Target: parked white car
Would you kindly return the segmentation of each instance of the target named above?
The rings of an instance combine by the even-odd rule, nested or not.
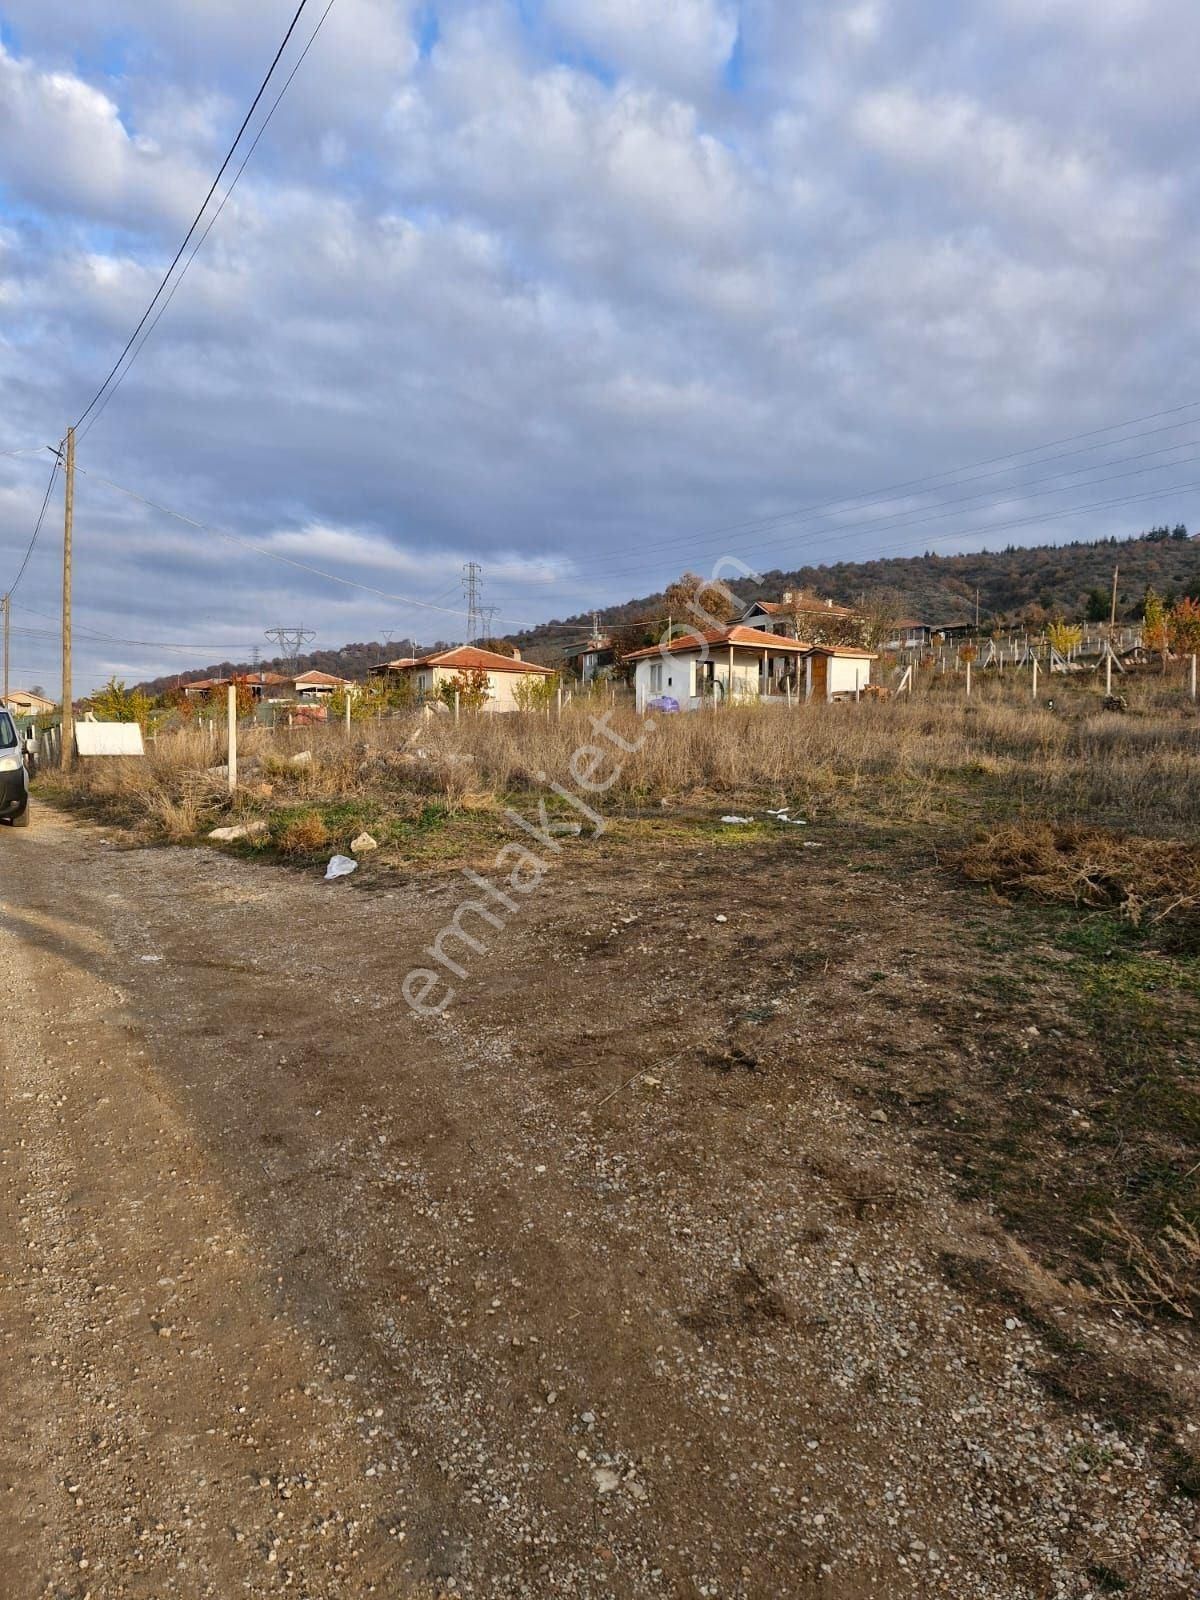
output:
[[[24,742],[10,714],[0,709],[0,817],[15,827],[26,827],[29,822],[28,802],[29,798],[25,747]]]

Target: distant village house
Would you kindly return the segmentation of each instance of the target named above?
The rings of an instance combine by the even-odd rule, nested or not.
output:
[[[516,689],[519,684],[555,677],[553,669],[523,660],[516,650],[511,657],[473,645],[464,645],[416,658],[406,657],[372,667],[369,675],[402,679],[411,683],[417,696],[423,699],[437,697],[445,687],[464,674],[486,673],[487,697],[483,709],[490,712],[509,712],[521,709]]]
[[[57,702],[33,691],[13,690],[8,695],[4,703],[10,711],[19,716],[35,716],[48,715],[57,709]]]

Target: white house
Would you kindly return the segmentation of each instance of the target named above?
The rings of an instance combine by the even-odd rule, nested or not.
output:
[[[518,653],[511,657],[470,645],[465,645],[417,658],[403,658],[371,669],[371,674],[402,677],[411,681],[418,696],[424,698],[436,696],[443,686],[463,674],[483,671],[487,676],[487,698],[482,709],[491,712],[509,712],[521,709],[516,691],[518,685],[555,677],[553,669],[522,660]]]
[[[670,642],[630,653],[625,659],[635,663],[635,703],[639,712],[658,696],[677,699],[681,710],[692,710],[716,703],[767,699],[779,704],[851,696],[870,682],[871,652],[847,646],[814,645],[738,624],[727,627],[682,635]]]

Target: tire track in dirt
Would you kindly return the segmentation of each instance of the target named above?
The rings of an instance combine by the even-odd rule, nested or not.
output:
[[[1036,1332],[947,1283],[939,1265],[946,1247],[998,1260],[1005,1246],[994,1225],[954,1202],[897,1130],[870,1123],[839,1087],[836,1061],[814,1062],[777,1030],[767,1051],[747,1048],[739,1017],[763,1013],[763,974],[802,1033],[814,1007],[854,1004],[795,948],[823,913],[820,883],[784,882],[778,853],[743,854],[737,884],[758,920],[712,928],[712,864],[580,852],[558,889],[512,925],[443,1024],[418,1025],[397,1002],[400,978],[455,904],[456,882],[361,875],[370,892],[203,851],[116,852],[92,831],[41,818],[43,853],[13,874],[0,958],[56,995],[63,1013],[42,1023],[37,1063],[7,1062],[8,1109],[42,1166],[15,1147],[10,1201],[23,1198],[42,1275],[23,1269],[13,1341],[50,1326],[71,1364],[64,1375],[39,1359],[23,1404],[34,1427],[56,1414],[34,1519],[4,1533],[63,1584],[90,1528],[107,1530],[98,1557],[134,1593],[276,1593],[290,1569],[297,1593],[486,1595],[865,1596],[1083,1597],[1104,1570],[1128,1575],[1130,1593],[1173,1600],[1191,1559],[1185,1507],[1167,1500],[1141,1445],[1049,1404],[1035,1376],[1046,1353]],[[925,904],[884,904],[871,884],[838,914],[900,925]],[[79,1507],[59,1505],[74,1453],[92,1438],[93,1478]],[[70,903],[69,926],[45,907]]]

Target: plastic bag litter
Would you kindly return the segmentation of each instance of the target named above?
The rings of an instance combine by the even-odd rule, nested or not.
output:
[[[335,853],[328,863],[325,875],[325,881],[336,879],[353,873],[357,868],[358,862],[352,858]]]
[[[724,824],[743,825],[752,823],[754,819],[750,817],[746,817],[735,815],[725,815],[719,820]]]

